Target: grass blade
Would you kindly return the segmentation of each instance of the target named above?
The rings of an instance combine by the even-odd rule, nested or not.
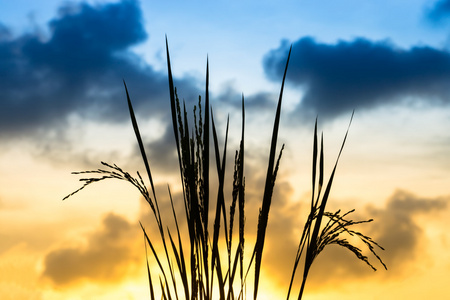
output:
[[[154,198],[155,200],[156,198],[153,181],[152,177],[148,160],[145,151],[141,136],[139,130],[138,124],[137,123],[132,105],[127,87],[125,81],[123,81],[126,93],[129,111],[132,124],[138,143],[139,147],[142,157],[150,182]]]
[[[269,157],[269,163],[267,171],[266,180],[263,198],[263,202],[258,221],[257,237],[255,245],[255,271],[254,294],[254,300],[256,300],[259,282],[260,270],[263,250],[267,225],[271,202],[274,180],[273,182],[274,172],[275,156],[281,110],[281,107],[284,85],[292,47],[291,45],[289,52],[283,77],[281,89],[276,112]]]
[[[168,283],[166,273],[165,275],[164,269],[156,252],[151,241],[148,236],[146,231],[141,222],[139,222],[142,230],[143,230],[144,236],[147,242],[151,249],[153,254],[163,275],[164,280],[167,287],[168,287]],[[170,300],[170,292],[168,295]]]
[[[203,247],[203,252],[204,264],[205,268],[204,269],[206,280],[206,285],[207,299],[210,299],[209,288],[209,281],[208,256],[209,258],[208,249],[208,225],[209,203],[209,125],[210,127],[209,118],[209,74],[209,61],[207,58],[206,75],[205,100],[205,113],[203,131],[203,141],[202,164],[203,172],[202,176],[203,182],[203,216],[202,216],[204,236]]]
[[[154,290],[152,281],[151,274],[148,261],[147,246],[147,244],[144,237],[145,252],[146,258],[146,264],[148,276],[149,283],[150,297],[151,300],[155,300]]]
[[[218,241],[220,229],[220,216],[221,208],[225,207],[224,200],[224,180],[225,174],[226,154],[226,150],[228,134],[229,119],[227,119],[227,125],[223,157],[221,167],[220,160],[220,156],[218,143],[213,114],[211,114],[212,118],[212,123],[214,146],[216,158],[217,171],[219,179],[219,187],[217,199],[216,210],[214,224],[213,236],[212,251],[212,259],[211,268],[213,269],[215,265],[219,283],[218,286],[219,287],[220,299],[225,299],[224,282],[220,262],[220,258],[218,248]],[[225,225],[227,220],[224,220]],[[212,285],[211,288],[212,291]]]
[[[244,151],[245,140],[245,135],[244,137],[245,130],[245,112],[244,95],[242,95],[242,127],[239,154],[238,163],[239,161],[238,170],[238,188],[239,198],[238,202],[239,208],[239,239],[240,261],[240,274],[241,286],[243,283],[243,272],[244,268],[243,266],[244,248],[245,238],[244,240],[245,224],[245,215],[244,211],[245,207],[244,169],[244,157],[245,149]],[[231,238],[231,232],[230,234],[230,240]]]
[[[168,77],[169,82],[170,100],[171,111],[172,121],[173,128],[177,151],[180,171],[181,177],[183,177],[183,173],[184,173],[182,166],[180,149],[180,145],[178,131],[177,117],[176,112],[177,112],[176,107],[175,89],[174,86],[172,74],[170,59],[168,44],[167,35],[166,38],[166,55],[167,59]]]
[[[175,247],[171,236],[169,231],[169,237],[171,241],[176,256],[177,262],[179,268],[185,294],[185,299],[189,299],[189,289],[187,275],[186,266],[185,262],[184,255],[180,233],[178,222],[175,211],[172,197],[171,192],[169,187],[168,189],[169,197],[171,202],[171,206],[176,227],[178,240],[179,254]]]

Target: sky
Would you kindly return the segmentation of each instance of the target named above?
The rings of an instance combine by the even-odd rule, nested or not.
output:
[[[324,134],[325,170],[330,175],[353,111],[354,115],[335,176],[328,211],[356,209],[354,219],[374,219],[372,223],[362,224],[357,229],[373,238],[386,250],[377,252],[389,268],[386,272],[373,256],[368,256],[379,271],[375,272],[345,249],[333,245],[324,250],[313,265],[303,299],[439,299],[450,293],[446,279],[450,276],[450,154],[450,1],[446,0],[221,1],[58,1],[0,1],[0,299],[144,299],[148,297],[144,245],[139,220],[152,225],[149,210],[135,189],[123,182],[100,182],[63,201],[64,197],[82,185],[71,172],[101,168],[101,161],[115,163],[131,173],[144,172],[130,120],[123,85],[125,79],[133,102],[164,214],[170,218],[167,183],[179,197],[180,187],[174,140],[171,127],[165,39],[167,35],[175,83],[179,95],[190,109],[204,93],[206,60],[209,64],[211,102],[221,142],[224,138],[227,115],[230,119],[229,161],[233,161],[240,137],[242,94],[246,104],[246,180],[248,240],[254,240],[270,143],[270,135],[288,51],[292,47],[283,101],[278,148],[285,144],[269,219],[259,299],[285,299],[295,254],[311,196],[311,166],[314,123],[317,116],[319,131]]]

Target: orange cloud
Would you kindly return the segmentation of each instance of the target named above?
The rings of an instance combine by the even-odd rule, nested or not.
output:
[[[48,279],[56,286],[64,286],[77,283],[84,280],[103,282],[116,282],[122,280],[133,271],[133,267],[143,258],[142,251],[142,240],[139,239],[139,228],[130,223],[120,216],[110,213],[104,218],[101,229],[89,235],[86,246],[72,247],[68,247],[55,250],[47,254],[44,261],[44,270],[42,276]]]
[[[417,255],[421,245],[420,241],[423,239],[424,231],[426,224],[420,223],[416,218],[421,215],[428,215],[434,212],[448,208],[449,199],[444,198],[430,199],[420,197],[404,191],[396,191],[387,202],[386,208],[382,209],[368,208],[368,214],[377,220],[372,226],[372,231],[374,236],[386,248],[386,260],[394,269],[408,263]]]
[[[373,218],[373,222],[361,225],[358,230],[371,237],[385,249],[377,252],[388,266],[388,271],[384,272],[382,267],[364,245],[357,244],[364,252],[379,271],[375,273],[363,262],[359,261],[353,253],[341,247],[335,246],[326,247],[313,264],[307,283],[307,290],[323,290],[329,288],[334,289],[359,280],[376,280],[402,278],[410,268],[418,265],[416,259],[420,252],[423,259],[428,251],[425,231],[427,224],[420,222],[419,218],[430,218],[432,213],[447,209],[450,199],[446,198],[425,199],[403,191],[396,191],[388,200],[385,206],[380,208],[368,207],[348,216],[354,220],[365,220]],[[267,250],[264,255],[266,272],[276,281],[282,290],[286,289],[292,272],[292,268],[299,237],[295,231],[302,228],[298,221],[302,221],[306,212],[302,207],[296,207],[287,201],[282,201],[281,206],[274,205],[269,222],[269,228],[271,228]],[[302,271],[301,266],[296,280],[301,281]],[[342,207],[344,211],[353,207]]]

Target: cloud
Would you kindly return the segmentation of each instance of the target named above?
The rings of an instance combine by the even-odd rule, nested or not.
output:
[[[373,222],[359,226],[357,230],[371,237],[385,249],[385,251],[379,250],[377,252],[388,266],[388,271],[384,272],[382,266],[363,244],[359,246],[378,270],[376,274],[363,262],[359,261],[350,251],[335,245],[327,247],[316,259],[309,274],[307,284],[309,290],[332,288],[343,285],[347,282],[353,282],[377,275],[378,279],[387,278],[400,278],[408,274],[404,273],[412,266],[415,259],[424,259],[428,250],[426,240],[425,225],[421,220],[431,217],[436,212],[448,209],[450,202],[448,198],[423,198],[404,191],[396,191],[388,200],[385,206],[380,208],[368,207],[363,210],[358,210],[348,217],[354,220],[365,220],[373,218]],[[268,227],[270,234],[264,256],[266,272],[276,279],[280,287],[286,288],[286,284],[289,280],[303,224],[303,220],[299,220],[299,215],[304,217],[308,207],[308,203],[295,205],[283,200],[284,192],[274,200]],[[301,281],[302,271],[301,264],[296,279]],[[288,192],[285,187],[278,187]],[[348,208],[340,207],[344,210]]]
[[[162,137],[158,139],[147,144],[145,148],[149,150],[149,162],[154,169],[160,174],[162,173],[167,174],[176,174],[179,169],[176,147],[174,135],[173,130],[171,125],[167,125],[165,129]],[[134,156],[140,158],[140,151],[137,146],[134,151],[135,155]]]
[[[437,24],[441,24],[445,22],[447,22],[448,23],[450,15],[450,1],[448,0],[442,0],[435,2],[433,6],[426,10],[426,18],[432,23]]]
[[[274,93],[264,92],[259,92],[252,94],[248,95],[244,95],[245,108],[250,111],[254,110],[258,110],[259,114],[263,111],[267,111],[271,112],[275,110],[276,105],[278,98],[278,90]],[[241,111],[242,105],[242,98],[243,94],[238,91],[231,85],[226,85],[224,89],[214,98],[214,102],[220,105],[226,105],[239,111]]]
[[[276,183],[269,218],[267,230],[267,234],[262,265],[270,276],[271,280],[276,281],[278,285],[285,287],[289,282],[299,240],[293,233],[296,229],[301,228],[303,219],[299,217],[299,213],[305,212],[304,207],[299,203],[293,203],[289,200],[292,196],[293,188],[289,183],[281,181]]]
[[[448,208],[449,200],[443,198],[425,199],[404,191],[397,191],[389,198],[385,207],[381,208],[368,207],[364,213],[353,219],[366,219],[373,218],[374,222],[361,226],[361,231],[367,234],[383,247],[385,251],[377,251],[388,267],[388,272],[381,274],[380,278],[404,277],[415,260],[420,255],[423,260],[426,256],[427,250],[426,236],[424,224],[418,221],[418,217],[430,218],[432,213]],[[343,281],[363,279],[374,274],[363,262],[358,261],[354,255],[347,250],[333,246],[324,251],[315,263],[310,279],[312,287],[320,288],[323,284],[338,285]],[[376,257],[369,256],[374,265],[383,272],[382,266],[376,262]]]
[[[374,222],[362,225],[356,229],[369,236],[385,248],[385,251],[379,250],[377,252],[388,266],[388,272],[384,272],[382,266],[362,244],[358,245],[380,271],[375,273],[363,262],[359,261],[352,252],[335,245],[329,246],[319,256],[313,265],[308,281],[308,290],[332,288],[370,278],[371,280],[402,279],[418,262],[432,259],[427,236],[427,220],[435,217],[436,212],[448,210],[450,198],[446,197],[430,198],[423,198],[404,191],[397,191],[387,200],[385,205],[379,207],[367,206],[348,217],[354,220],[365,220],[373,218]],[[294,203],[289,200],[292,196],[292,186],[281,177],[276,185],[270,213],[263,264],[264,274],[269,274],[273,283],[284,288],[289,280],[304,220],[308,211],[309,202],[304,200]],[[84,267],[93,261],[97,261],[97,256],[106,251],[116,253],[116,244],[109,242],[101,236],[111,236],[111,232],[121,232],[115,240],[119,245],[130,236],[130,225],[119,217],[114,217],[121,226],[110,226],[113,222],[105,222],[104,228],[91,235],[86,247],[68,247],[54,251],[47,256],[45,265],[49,271],[53,265],[53,277],[62,281],[57,283],[61,285],[78,281],[84,278],[100,281],[109,280],[101,275],[115,271],[104,272],[115,265],[120,270],[127,265],[129,255],[119,255],[115,258],[104,257],[96,267],[101,271],[87,272]],[[246,247],[250,249],[253,240],[262,191],[257,189],[264,181],[263,170],[261,173],[248,171],[257,166],[249,166],[246,172],[258,175],[246,180],[246,238],[249,242]],[[171,209],[167,193],[167,186],[161,184],[156,187],[161,212],[165,225],[174,230]],[[181,199],[183,193],[179,190],[172,193],[182,232],[183,238],[189,237],[183,222],[184,208]],[[147,222],[153,219],[152,212],[142,200],[143,205],[140,218],[148,226]],[[348,211],[354,207],[330,201],[328,210],[335,211],[338,207]],[[72,272],[60,277],[58,273],[70,268]],[[139,246],[127,244],[130,248],[135,247],[139,251],[143,251]],[[230,195],[231,191],[227,190],[225,195]],[[301,276],[301,266],[297,276]],[[77,266],[72,270],[72,264]],[[213,186],[212,191],[217,189]]]
[[[175,141],[173,130],[171,122],[167,122],[162,130],[162,135],[157,139],[149,142],[144,146],[149,157],[149,161],[153,170],[166,174],[176,174],[179,170]],[[240,122],[242,112],[242,94],[237,93],[231,86],[225,90],[212,97],[214,99],[212,104],[213,114],[219,141],[219,146],[224,141],[226,124],[225,115],[222,125],[219,120],[220,114],[226,112],[230,109],[232,115],[238,116],[238,122]],[[276,101],[278,96],[270,93],[258,93],[244,97],[247,122],[252,116],[252,112],[258,111],[257,115],[260,116],[265,113],[269,112],[271,117],[276,107]],[[193,128],[194,124],[193,115],[194,115],[192,107],[187,106],[187,111],[189,128]],[[137,144],[134,149],[133,156],[140,161],[141,157],[140,151]],[[234,151],[237,149],[228,148],[229,154],[228,160],[234,161]],[[232,119],[229,126],[241,126],[240,123],[235,124]],[[202,103],[202,117],[204,117],[204,103]],[[214,163],[215,159],[213,155],[211,158]],[[196,114],[200,113],[197,108]]]
[[[65,5],[60,8],[56,17],[48,23],[50,35],[46,36],[36,33],[28,33],[14,38],[7,27],[0,25],[0,87],[1,93],[0,126],[0,138],[25,137],[37,136],[51,132],[64,132],[70,116],[75,115],[101,122],[120,122],[128,120],[128,115],[122,79],[126,80],[134,104],[138,113],[158,117],[166,113],[168,94],[167,74],[156,71],[130,51],[131,47],[144,41],[148,38],[143,25],[143,17],[137,1],[123,0],[119,2],[92,6],[86,3]],[[177,87],[188,95],[194,91],[192,79],[185,77],[176,81]]]
[[[405,264],[414,259],[421,247],[420,242],[424,238],[423,227],[416,219],[417,215],[427,215],[433,212],[446,209],[448,205],[448,199],[428,199],[419,197],[404,191],[397,191],[389,200],[385,209],[369,209],[368,212],[376,221],[373,230],[373,235],[376,235],[379,242],[386,250],[386,262],[395,268],[399,268],[399,266]]]
[[[138,225],[134,226],[120,216],[111,213],[106,216],[103,221],[102,228],[89,235],[86,246],[66,247],[55,250],[47,254],[44,260],[44,270],[42,274],[44,278],[50,279],[53,284],[59,286],[65,286],[86,280],[100,282],[117,282],[127,277],[142,257],[142,248],[138,247],[137,241],[143,241],[138,239],[139,229]]]
[[[419,98],[431,104],[449,103],[450,53],[446,51],[424,46],[416,46],[409,49],[401,49],[386,41],[374,42],[363,38],[359,38],[352,41],[340,41],[335,44],[319,43],[311,37],[303,37],[293,43],[291,60],[286,81],[294,86],[304,90],[304,95],[294,112],[295,118],[299,115],[320,116],[331,118],[336,117],[344,113],[350,114],[353,109],[359,110],[368,110],[379,106],[400,103],[406,97]],[[264,69],[268,77],[278,81],[284,70],[290,42],[284,40],[279,47],[267,53],[264,59]]]
[[[0,40],[2,40],[7,39],[11,37],[11,33],[9,29],[3,24],[0,21]]]

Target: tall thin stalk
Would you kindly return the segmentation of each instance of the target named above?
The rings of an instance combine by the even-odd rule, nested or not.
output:
[[[193,124],[189,124],[188,112],[185,103],[180,101],[173,80],[168,44],[166,36],[166,48],[171,117],[178,160],[184,209],[184,218],[180,221],[175,210],[174,201],[169,186],[168,191],[175,229],[166,228],[161,215],[150,168],[127,86],[124,80],[125,93],[131,121],[150,184],[151,192],[138,172],[135,178],[115,164],[101,163],[106,168],[90,171],[74,172],[74,174],[88,174],[93,177],[79,179],[85,183],[78,189],[64,198],[68,198],[92,183],[108,179],[125,180],[138,189],[150,207],[158,229],[157,240],[140,224],[144,236],[148,277],[150,290],[150,299],[155,299],[155,285],[150,268],[147,246],[160,271],[159,280],[161,299],[170,299],[211,300],[217,292],[220,300],[243,299],[247,275],[254,265],[255,276],[253,286],[253,300],[257,299],[266,233],[274,188],[284,144],[276,158],[276,151],[284,86],[292,48],[288,54],[277,105],[270,147],[265,185],[257,226],[257,234],[251,258],[244,267],[245,225],[245,176],[244,172],[245,142],[245,111],[244,96],[242,96],[242,119],[240,144],[235,156],[231,198],[225,194],[225,176],[229,123],[229,117],[227,121],[223,149],[221,154],[213,111],[209,102],[209,60],[206,64],[206,80],[204,101],[199,97],[198,103],[193,110]],[[371,267],[375,269],[360,249],[352,245],[340,235],[347,234],[357,236],[386,268],[380,257],[374,252],[374,246],[382,248],[369,237],[350,229],[350,226],[373,221],[354,221],[346,219],[350,212],[344,214],[327,212],[326,207],[338,161],[344,146],[348,132],[347,130],[334,167],[324,193],[321,197],[324,175],[323,135],[319,151],[316,119],[313,146],[312,185],[312,196],[310,210],[300,241],[287,294],[289,300],[302,254],[305,258],[298,300],[303,296],[306,280],[314,260],[324,247],[331,244],[336,244],[346,248]],[[211,203],[210,160],[210,130],[212,131],[215,166],[218,180],[216,201]],[[188,246],[183,238],[180,222],[184,222],[188,235]],[[158,253],[155,246],[156,242],[163,245],[164,254]],[[210,212],[214,217],[210,228],[209,216]],[[221,241],[225,243],[227,249],[221,249],[220,245]],[[236,234],[239,238],[237,244],[233,238]],[[236,221],[238,233],[234,233]],[[221,260],[222,255],[227,257],[226,261]],[[324,218],[328,218],[328,222],[324,223]],[[235,291],[235,285],[240,287]]]
[[[255,278],[254,299],[256,300],[258,290],[262,256],[267,226],[271,203],[276,176],[274,172],[276,146],[277,142],[280,118],[283,93],[285,80],[292,48],[291,45],[288,56],[282,82],[275,118],[272,136],[269,158],[268,166],[263,197],[262,206],[258,220],[258,227],[255,248]]]

